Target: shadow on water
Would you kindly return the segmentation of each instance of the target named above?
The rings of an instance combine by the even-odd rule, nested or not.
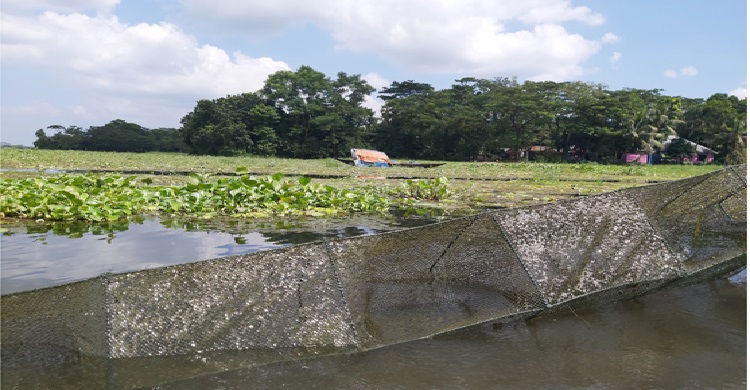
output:
[[[697,285],[672,289],[632,300],[573,312],[564,312],[520,322],[472,327],[458,332],[391,346],[354,355],[332,356],[308,360],[292,361],[207,375],[162,385],[159,389],[243,388],[266,389],[286,388],[300,389],[583,389],[702,388],[745,389],[746,375],[746,290],[722,278]]]
[[[219,257],[243,254],[338,237],[352,237],[421,226],[446,218],[439,209],[394,210],[387,216],[349,216],[338,218],[306,218],[265,220],[231,219],[152,218],[134,217],[129,220],[98,223],[64,222],[3,221],[1,241],[0,286],[2,294],[58,285],[97,276],[107,272],[125,272],[198,261]]]
[[[257,366],[237,362],[259,360],[240,351],[206,355],[104,360],[82,356],[67,361],[28,367],[3,367],[2,387],[25,389],[47,388],[166,389],[502,389],[528,388],[541,389],[746,388],[747,271],[743,270],[736,274],[691,286],[673,288],[631,300],[590,308],[567,311],[517,322],[476,326],[447,334],[359,353],[280,362]],[[357,236],[420,226],[446,218],[437,211],[394,211],[389,217],[349,217],[340,219],[280,220],[259,221],[135,218],[131,221],[98,224],[72,223],[2,224],[2,293],[45,287],[93,277],[105,272],[123,272],[253,252],[329,238]]]
[[[314,389],[577,389],[706,388],[741,389],[746,387],[746,287],[722,278],[695,285],[669,289],[631,300],[573,311],[565,311],[524,321],[478,326],[430,338],[389,346],[366,352],[278,362],[259,366],[237,364],[242,360],[252,361],[252,352],[238,351],[207,355],[101,360],[85,357],[43,366],[29,367],[3,367],[2,387],[26,389],[49,388],[71,389],[86,388],[119,389]],[[244,368],[222,369],[223,364]]]

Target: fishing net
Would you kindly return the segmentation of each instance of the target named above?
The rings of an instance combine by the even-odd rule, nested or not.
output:
[[[4,386],[39,381],[25,367],[42,366],[64,369],[72,363],[86,372],[80,377],[103,388],[136,388],[221,370],[336,353],[356,352],[431,336],[482,323],[513,321],[560,309],[570,310],[635,297],[662,287],[692,283],[735,270],[746,264],[746,166],[742,165],[675,182],[657,184],[567,201],[484,213],[412,229],[369,236],[330,240],[257,253],[121,274],[109,274],[72,284],[2,296],[2,357]],[[58,388],[81,386],[58,382]]]

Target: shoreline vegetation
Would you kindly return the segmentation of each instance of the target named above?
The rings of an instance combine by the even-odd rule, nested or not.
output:
[[[79,220],[95,222],[115,221],[145,214],[207,218],[227,217],[252,218],[345,216],[354,213],[385,213],[392,208],[436,208],[447,214],[465,214],[485,209],[515,207],[613,191],[618,189],[680,179],[710,172],[722,168],[718,165],[605,165],[593,163],[540,163],[536,162],[502,163],[451,162],[436,168],[364,168],[347,165],[333,159],[315,159],[305,160],[247,156],[230,157],[189,155],[180,153],[123,153],[2,148],[0,152],[0,181],[0,215],[5,218],[18,218],[42,221],[68,221]],[[80,173],[87,170],[108,172]]]
[[[198,99],[194,108],[180,119],[180,128],[149,128],[120,119],[86,129],[79,126],[54,124],[35,132],[34,146],[40,149],[131,152],[187,152],[197,155],[230,156],[250,155],[287,158],[316,159],[344,157],[351,148],[367,148],[381,150],[394,157],[422,160],[473,161],[524,161],[533,160],[551,162],[591,161],[606,164],[615,164],[633,154],[649,154],[675,162],[691,157],[728,164],[739,164],[746,161],[747,100],[717,92],[706,99],[662,95],[659,89],[611,89],[604,85],[584,82],[520,81],[515,77],[461,78],[448,88],[440,89],[414,80],[396,81],[376,93],[383,102],[379,115],[365,105],[365,98],[377,91],[358,75],[339,72],[334,78],[303,64],[296,71],[286,70],[269,75],[260,90],[212,99]]]

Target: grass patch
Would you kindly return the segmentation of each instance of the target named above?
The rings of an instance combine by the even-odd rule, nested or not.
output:
[[[722,168],[717,165],[602,165],[593,163],[561,164],[525,162],[507,163],[448,162],[444,165],[432,168],[365,168],[350,166],[333,159],[303,160],[248,156],[232,157],[197,156],[175,153],[128,153],[16,149],[2,148],[0,152],[0,167],[26,170],[0,172],[4,188],[3,203],[16,202],[22,197],[38,192],[41,200],[25,205],[32,209],[45,202],[49,210],[34,212],[27,210],[4,211],[5,216],[24,216],[36,218],[76,218],[71,215],[86,215],[85,207],[92,206],[88,219],[107,218],[104,206],[76,205],[74,198],[81,199],[92,190],[81,188],[65,196],[65,187],[73,184],[59,182],[74,175],[47,175],[44,170],[97,170],[159,172],[190,171],[191,175],[138,174],[130,182],[142,194],[161,191],[177,198],[154,205],[155,196],[114,194],[119,190],[109,189],[112,199],[99,201],[103,204],[123,196],[123,202],[134,202],[126,197],[143,198],[145,210],[113,211],[110,218],[122,218],[138,212],[173,213],[209,216],[230,215],[252,217],[261,215],[325,214],[376,210],[395,205],[402,207],[438,207],[449,213],[466,213],[488,208],[515,207],[597,194],[658,181],[669,181],[707,173]],[[291,179],[285,184],[280,184],[281,193],[266,198],[258,205],[241,206],[223,193],[251,190],[232,188],[245,176],[229,177],[205,176],[221,172],[235,174],[236,167],[243,167],[241,173],[273,178],[277,173]],[[299,176],[328,176],[314,181],[318,186],[334,188],[329,195],[333,199],[316,205],[299,197]],[[356,198],[352,203],[344,205],[346,197]],[[283,195],[288,189],[297,195]]]
[[[258,174],[269,174],[281,173],[287,176],[322,175],[343,176],[370,175],[374,174],[394,178],[399,177],[418,178],[511,179],[516,178],[544,180],[618,180],[642,182],[674,180],[711,172],[722,167],[717,165],[602,165],[593,163],[559,164],[526,162],[512,163],[500,163],[448,162],[442,166],[431,168],[392,167],[387,169],[354,167],[329,158],[308,160],[247,156],[232,157],[198,156],[176,153],[127,153],[20,149],[2,148],[0,152],[0,168],[49,169],[105,169],[119,171],[189,171],[204,173],[234,172],[236,167],[243,166],[250,172]]]

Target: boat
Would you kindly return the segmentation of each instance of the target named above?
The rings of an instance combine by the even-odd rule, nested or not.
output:
[[[444,165],[446,163],[433,163],[409,162],[400,162],[392,161],[384,152],[366,149],[351,149],[350,151],[352,158],[337,158],[338,161],[351,165],[363,167],[391,167],[395,166],[397,167],[430,168]]]
[[[444,163],[434,163],[412,162],[398,162],[394,161],[391,166],[401,167],[424,168],[431,168],[441,166],[446,164]]]

